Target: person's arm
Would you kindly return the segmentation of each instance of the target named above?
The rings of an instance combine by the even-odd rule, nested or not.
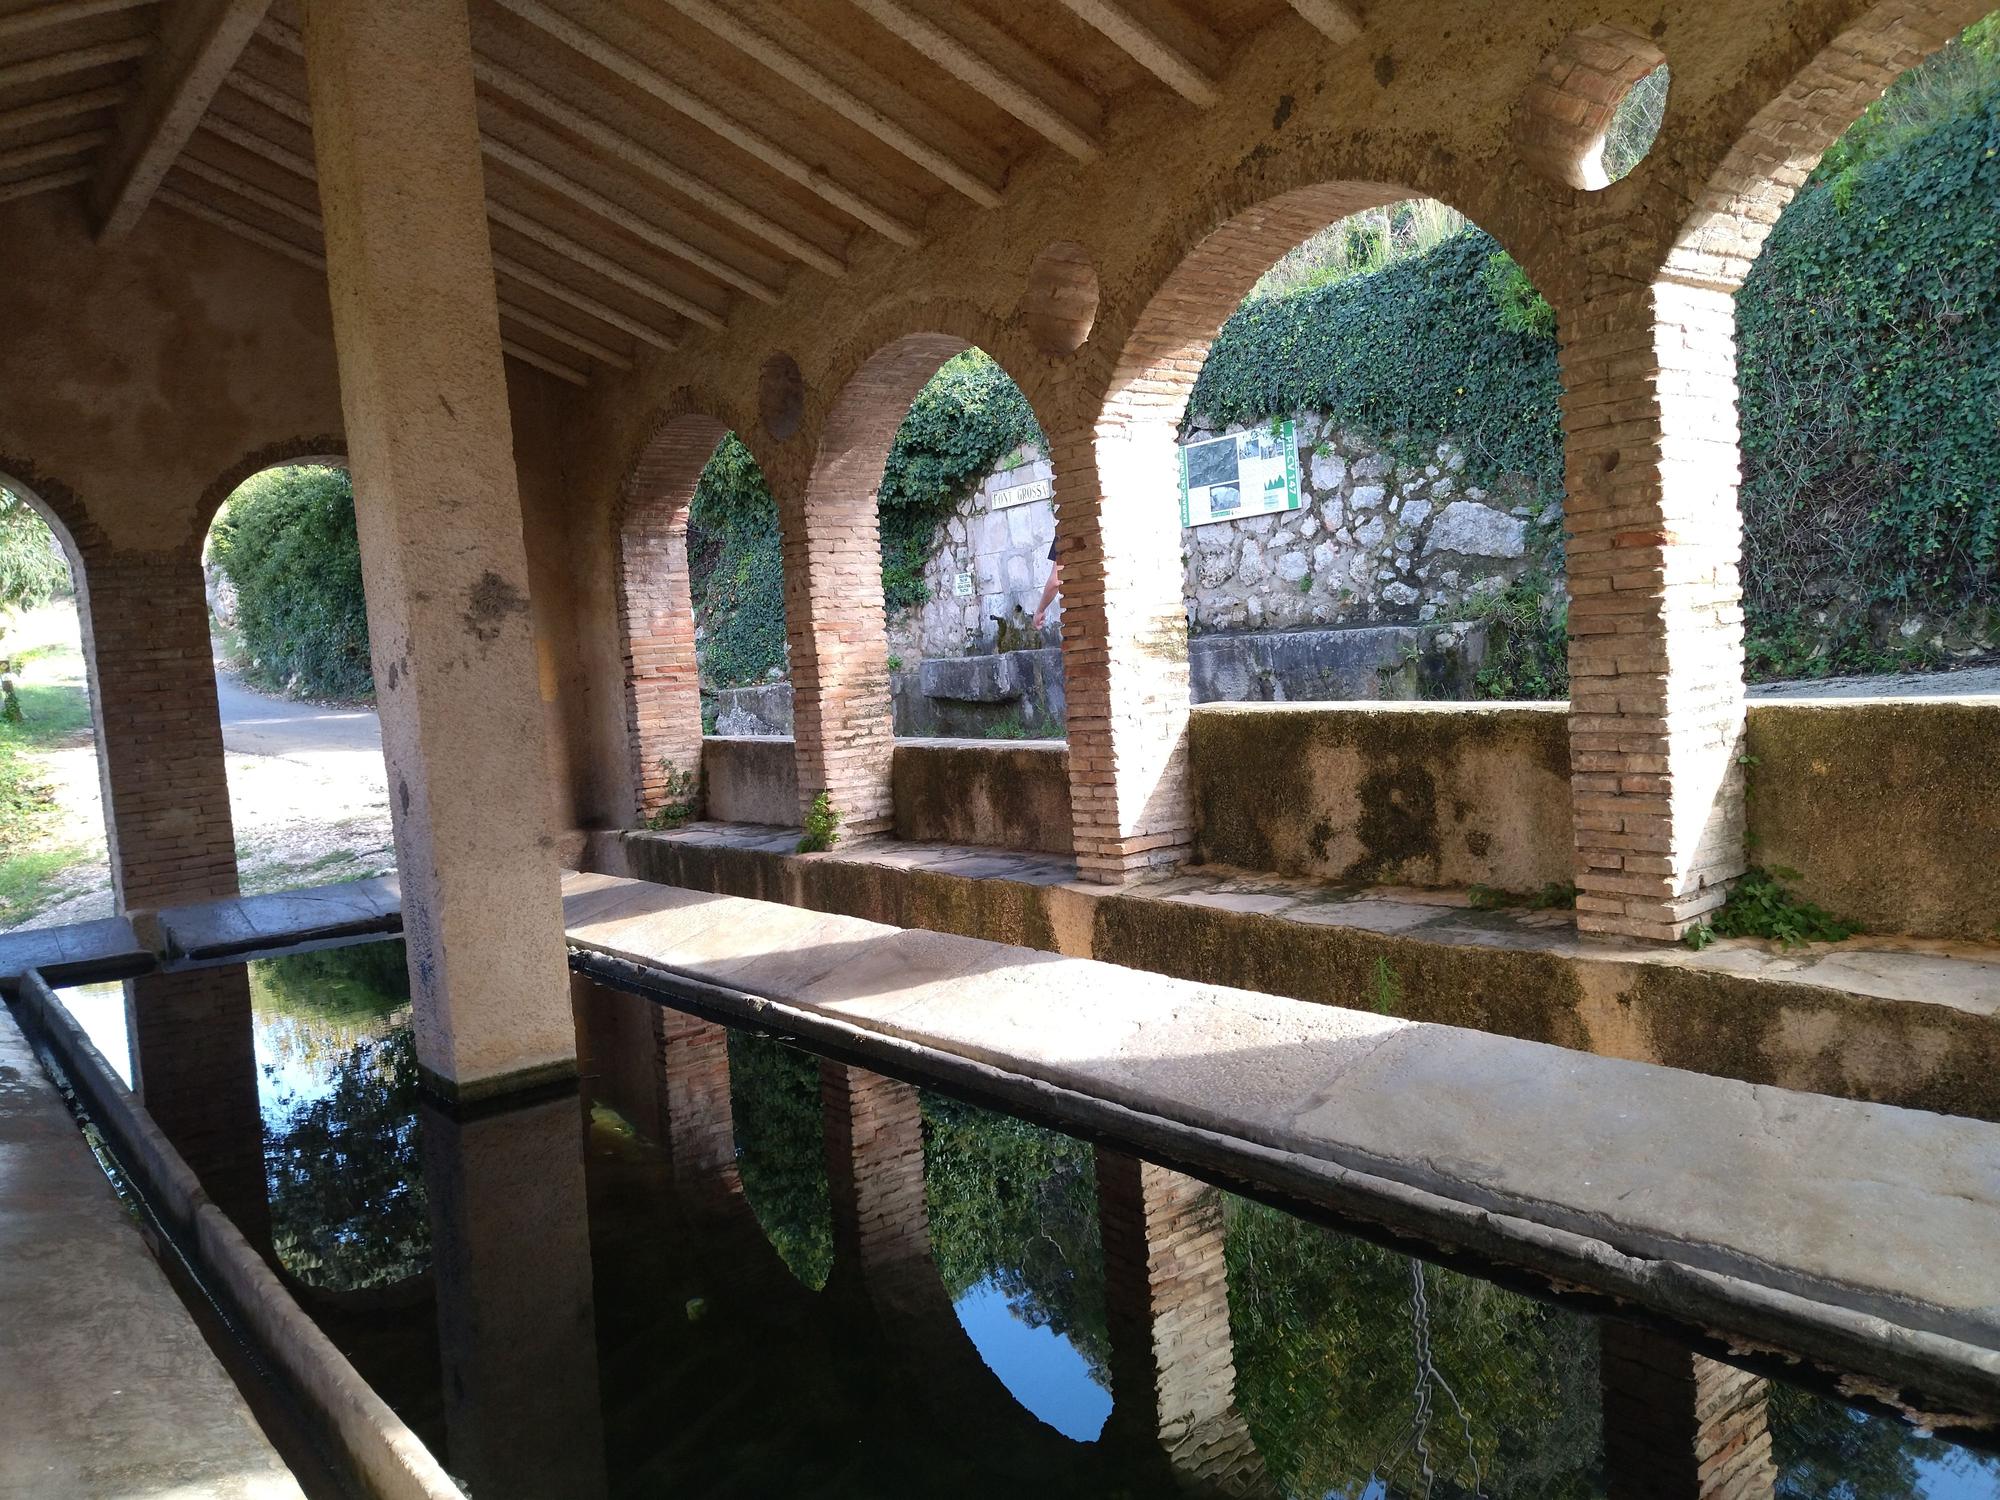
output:
[[[1059,564],[1052,560],[1047,581],[1039,603],[1032,617],[1033,626],[1038,629],[1042,627],[1047,613],[1052,603],[1058,595],[1060,586],[1060,571]]]

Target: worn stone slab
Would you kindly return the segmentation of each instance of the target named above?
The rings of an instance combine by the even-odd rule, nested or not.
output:
[[[401,911],[399,879],[392,874],[369,879],[165,909],[139,919],[143,932],[161,958],[169,960],[220,958],[282,945],[401,931]]]
[[[2000,1126],[1596,1056],[1506,1037],[1173,979],[1101,963],[788,907],[599,876],[570,876],[565,885],[569,939],[576,950],[659,966],[1175,1121],[1345,1167],[1479,1209],[1597,1241],[1626,1255],[1665,1260],[1995,1352],[2000,1340]]]
[[[127,1216],[12,1017],[0,1008],[0,1496],[111,1497],[196,1494],[228,1500],[297,1500],[303,1493],[256,1422]]]
[[[112,917],[59,926],[21,929],[0,936],[0,992],[14,993],[22,977],[30,970],[39,970],[56,982],[66,982],[80,972],[112,978],[121,968],[137,973],[150,965],[151,955],[126,918]]]

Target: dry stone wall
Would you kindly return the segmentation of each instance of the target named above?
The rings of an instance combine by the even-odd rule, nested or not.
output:
[[[1413,461],[1312,411],[1295,413],[1302,498],[1299,509],[1182,528],[1183,589],[1190,629],[1198,635],[1424,623],[1462,618],[1536,564],[1560,540],[1561,504],[1518,477],[1481,485],[1468,480],[1466,455],[1448,440]],[[907,661],[985,652],[1031,642],[1030,618],[1046,579],[1055,515],[1049,498],[1006,507],[1004,498],[1052,477],[1045,458],[1027,449],[973,492],[942,528],[925,572],[930,601],[892,624],[892,647]],[[1160,494],[1160,525],[1177,525],[1178,495]],[[1240,426],[1191,430],[1190,442],[1234,434]],[[1057,607],[1042,641],[1054,645]]]

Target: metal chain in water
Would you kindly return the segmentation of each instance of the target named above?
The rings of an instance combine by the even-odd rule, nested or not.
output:
[[[1457,1412],[1465,1442],[1466,1461],[1472,1466],[1472,1493],[1476,1498],[1480,1493],[1482,1474],[1474,1449],[1469,1417],[1454,1391],[1438,1370],[1434,1358],[1424,1262],[1414,1257],[1409,1257],[1415,1377],[1413,1396],[1413,1442],[1423,1483],[1423,1496],[1428,1500],[1436,1480],[1428,1443],[1428,1425],[1431,1413],[1431,1385],[1443,1390]]]

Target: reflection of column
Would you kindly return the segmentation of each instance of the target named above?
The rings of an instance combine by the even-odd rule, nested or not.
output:
[[[216,1202],[252,1244],[268,1252],[270,1233],[266,1172],[250,992],[245,965],[146,975],[126,982],[134,1093]]]
[[[1663,1335],[1634,1325],[1605,1321],[1600,1327],[1605,1466],[1610,1500],[1770,1500],[1776,1486],[1767,1418],[1767,1381],[1737,1368],[1697,1355]]]
[[[1224,1258],[1224,1227],[1219,1194],[1207,1185],[1171,1170],[1099,1146],[1096,1164],[1112,1357],[1114,1421],[1124,1426],[1142,1420],[1158,1438],[1181,1485],[1202,1492],[1244,1496],[1274,1492],[1234,1399],[1235,1376]]]
[[[836,1258],[836,1265],[853,1265],[866,1277],[899,1263],[928,1263],[932,1251],[925,1189],[922,1123],[918,1094],[913,1086],[843,1064],[821,1061],[821,1089]]]
[[[432,1230],[450,1471],[483,1500],[584,1500],[606,1493],[585,1176],[578,1126],[578,1099],[570,1093],[539,1104],[460,1120],[426,1103],[419,1124]]]

